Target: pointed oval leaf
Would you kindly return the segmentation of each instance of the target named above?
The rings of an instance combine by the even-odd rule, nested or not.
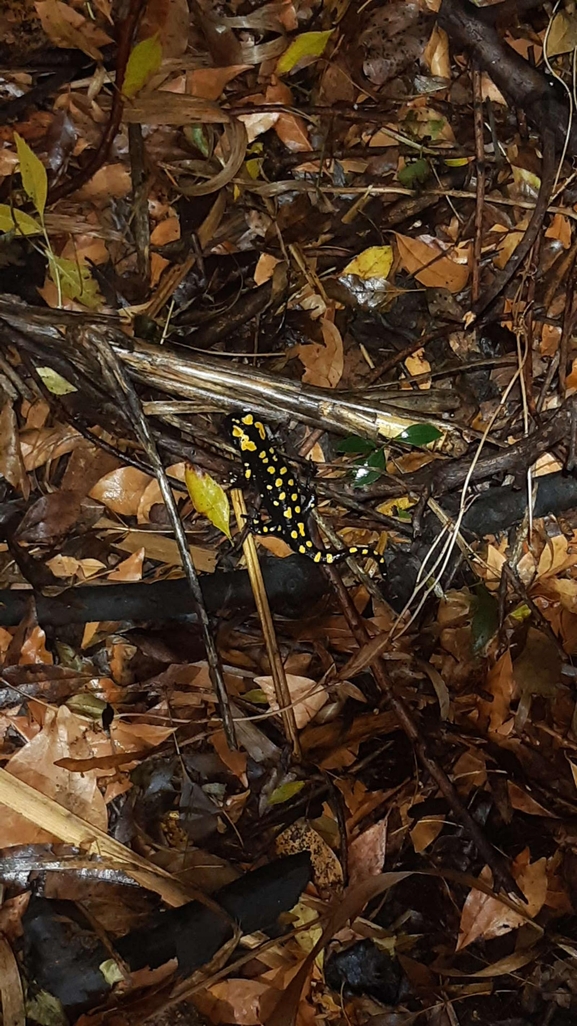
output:
[[[69,259],[55,256],[52,252],[48,252],[48,259],[50,275],[55,285],[59,286],[64,296],[74,301],[78,301],[90,309],[96,309],[102,301],[96,281],[92,278],[89,268]]]
[[[76,392],[77,388],[60,375],[52,368],[48,366],[36,367],[38,374],[48,391],[55,395],[60,396]]]
[[[6,204],[0,204],[0,232],[5,233],[14,231],[23,235],[42,234],[42,228],[38,221],[33,217],[23,211],[13,208]]]
[[[301,780],[296,780],[283,783],[272,792],[268,799],[268,805],[278,805],[288,801],[301,791],[305,787],[305,782]]]
[[[220,485],[207,473],[195,466],[187,465],[185,471],[185,482],[192,502],[196,510],[207,517],[211,523],[230,539],[231,537],[229,524],[230,520],[230,508],[227,494]]]
[[[299,35],[293,40],[286,51],[280,57],[275,70],[277,75],[283,75],[288,73],[302,60],[306,58],[316,58],[322,55],[332,34],[332,30],[306,32]]]
[[[351,274],[357,276],[362,280],[379,279],[387,279],[393,263],[393,248],[389,245],[383,246],[373,246],[364,250],[350,261],[343,270],[342,275]]]
[[[151,37],[140,41],[131,51],[127,65],[122,90],[124,97],[131,98],[135,96],[150,78],[159,68],[162,62],[162,47],[157,33]]]
[[[340,441],[336,447],[336,451],[340,453],[368,454],[375,450],[375,444],[372,442],[359,436],[350,435]]]
[[[411,445],[418,446],[424,446],[442,437],[442,432],[431,424],[416,423],[407,428],[398,435],[397,439]]]
[[[41,218],[45,209],[48,189],[47,174],[44,165],[26,142],[16,131],[14,135],[20,166],[20,172],[24,190],[34,205]]]

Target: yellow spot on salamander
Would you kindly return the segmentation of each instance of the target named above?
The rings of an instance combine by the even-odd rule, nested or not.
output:
[[[278,496],[279,500],[284,502],[286,499],[286,494],[284,491],[280,491]]]
[[[259,454],[259,459],[266,461],[267,457],[266,451],[264,450],[262,450]]]
[[[313,543],[312,540],[308,539],[305,542],[305,544],[307,548],[311,548],[313,547]]]
[[[298,551],[303,554],[306,554],[306,549],[304,545],[300,545]]]
[[[266,440],[266,431],[263,424],[259,421],[255,421],[254,426],[258,432],[262,441]]]
[[[350,554],[354,554],[358,552],[358,547],[354,546],[350,546],[352,547],[349,547],[348,551]]]
[[[273,489],[273,485],[270,483],[269,482],[266,486],[266,487],[268,491],[272,491]]]
[[[292,477],[288,479],[287,482],[288,487],[293,487],[295,483],[293,478]]]
[[[299,493],[293,493],[292,495],[291,493],[291,498],[292,502],[297,502],[299,497],[298,494]]]
[[[292,511],[291,509],[287,509],[283,511],[285,519],[292,519]]]
[[[243,436],[240,441],[240,446],[242,451],[256,451],[257,445],[247,436]]]
[[[294,507],[294,511],[298,514],[300,514],[301,510],[301,509],[300,505],[295,505]]]
[[[312,560],[316,563],[320,563],[322,558],[322,553],[320,552],[316,552]]]
[[[277,478],[275,481],[275,487],[278,488],[282,488],[283,483],[282,478]]]
[[[252,474],[251,468],[247,467],[246,466],[244,473],[244,475],[247,480],[251,478],[251,474]]]
[[[241,418],[241,422],[246,425],[248,426],[252,426],[254,422],[254,419],[252,414],[248,414]]]
[[[282,466],[279,471],[281,475],[284,475],[288,473],[288,469],[286,466]]]
[[[237,425],[234,425],[232,430],[232,434],[234,438],[242,438],[246,435],[242,428]]]
[[[298,537],[298,532],[295,530],[294,530],[290,532],[290,534],[291,538],[296,540]]]
[[[275,472],[275,468],[272,466],[268,466],[267,469],[268,473],[274,474]]]
[[[278,500],[276,499],[273,500],[273,504],[276,508],[277,507],[280,505]]]
[[[297,526],[301,536],[304,537],[306,532],[305,531],[305,526],[303,522],[299,522]]]
[[[331,564],[333,562],[334,558],[333,554],[329,552],[325,554],[325,559],[327,563],[327,564]]]

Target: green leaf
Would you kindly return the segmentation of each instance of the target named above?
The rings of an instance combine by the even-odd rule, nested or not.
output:
[[[40,160],[26,142],[18,133],[14,132],[14,136],[19,160],[23,188],[35,207],[39,215],[43,216],[47,199],[48,185],[46,169]]]
[[[531,617],[532,613],[530,608],[527,604],[523,603],[510,613],[510,617],[516,621],[522,622]]]
[[[353,485],[356,487],[362,487],[367,486],[377,481],[381,478],[381,471],[385,469],[386,465],[386,454],[384,448],[375,449],[367,458],[363,457],[355,461],[356,467],[353,479]]]
[[[313,31],[300,34],[293,40],[286,51],[280,57],[275,70],[277,75],[283,75],[288,73],[305,58],[317,58],[322,55],[332,34],[333,30]]]
[[[47,389],[54,395],[61,396],[78,391],[76,387],[71,384],[52,368],[47,366],[36,368],[37,372]]]
[[[120,982],[124,979],[124,975],[115,959],[111,958],[101,963],[98,967],[106,982],[110,986]]]
[[[79,692],[69,698],[66,702],[66,706],[72,711],[94,720],[100,720],[106,707],[107,703],[95,695],[88,692]]]
[[[246,693],[242,696],[245,700],[255,704],[268,705],[268,699],[265,693],[262,689],[256,688]]]
[[[130,99],[136,95],[149,79],[159,68],[162,62],[162,47],[157,34],[139,42],[132,50],[129,57],[122,89],[123,96]]]
[[[50,276],[55,285],[60,288],[64,296],[74,301],[78,301],[90,309],[95,309],[101,304],[102,300],[97,284],[92,277],[88,267],[80,265],[75,261],[65,258],[55,256],[51,251],[47,251]]]
[[[230,539],[230,508],[227,494],[220,485],[207,473],[195,466],[187,465],[185,469],[185,482],[192,502],[196,510],[207,517],[211,523]]]
[[[351,435],[341,440],[336,447],[336,452],[343,453],[367,454],[374,451],[376,447],[372,442],[359,436]]]
[[[69,1020],[59,999],[44,990],[40,990],[33,998],[29,998],[26,1003],[26,1013],[27,1021],[30,1020],[42,1026],[67,1026]]]
[[[424,446],[442,437],[442,432],[431,424],[415,423],[396,436],[395,439],[414,446]]]
[[[417,184],[421,184],[425,182],[429,175],[430,169],[428,161],[422,158],[408,164],[398,172],[397,176],[399,183],[408,188],[412,188]]]
[[[498,629],[498,603],[495,598],[488,590],[485,585],[481,583],[477,587],[474,599],[474,611],[471,624],[473,651],[476,655],[483,651]]]
[[[22,211],[5,204],[0,204],[0,232],[17,232],[25,236],[42,233],[42,228],[39,222],[32,216]]]
[[[302,790],[305,786],[305,782],[296,780],[282,784],[272,792],[268,799],[268,805],[278,805],[288,801]]]

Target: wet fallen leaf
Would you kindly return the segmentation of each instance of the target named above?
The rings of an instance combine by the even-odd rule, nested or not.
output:
[[[526,847],[516,858],[512,867],[513,876],[528,901],[523,908],[524,914],[516,912],[499,900],[475,889],[471,890],[466,900],[462,911],[457,951],[461,950],[475,941],[482,938],[486,940],[501,936],[525,924],[528,919],[534,918],[543,906],[547,892],[547,861],[543,858],[530,864],[530,853]],[[486,866],[479,877],[486,883],[492,885],[492,874]]]
[[[194,507],[197,511],[208,518],[213,525],[230,539],[230,506],[227,494],[219,483],[212,478],[209,474],[198,467],[187,464],[185,470],[185,482]]]
[[[292,41],[286,51],[280,58],[275,69],[277,75],[287,74],[297,67],[301,67],[322,55],[334,30],[305,32],[299,35]]]
[[[425,286],[447,288],[450,292],[455,293],[462,291],[466,285],[469,278],[469,265],[468,260],[458,263],[449,255],[444,253],[438,242],[431,238],[413,238],[396,233],[395,237],[398,245],[399,255],[403,268]]]
[[[327,691],[313,680],[307,677],[298,676],[291,674],[286,674],[286,678],[297,726],[300,730],[307,725],[320,709],[324,706],[328,699]],[[271,710],[278,711],[279,707],[276,697],[273,677],[254,677],[255,686],[260,687],[267,696]]]

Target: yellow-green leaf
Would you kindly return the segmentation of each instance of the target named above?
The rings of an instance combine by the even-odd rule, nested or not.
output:
[[[276,75],[283,75],[288,73],[305,58],[316,58],[322,55],[332,34],[333,30],[313,31],[300,34],[293,40],[286,51],[280,57],[276,67]]]
[[[51,251],[47,252],[50,276],[55,284],[67,298],[81,303],[90,309],[95,309],[103,302],[96,282],[92,277],[88,267],[80,265],[75,261],[55,256]]]
[[[207,517],[211,523],[229,538],[231,537],[229,524],[230,518],[230,508],[227,494],[213,478],[198,467],[187,465],[185,469],[185,482],[192,502],[196,510]]]
[[[472,162],[473,158],[471,157],[460,157],[456,158],[446,158],[444,161],[445,166],[450,167],[459,167],[464,166]]]
[[[131,51],[127,65],[126,72],[122,88],[123,95],[127,98],[131,98],[135,96],[150,78],[159,68],[162,62],[162,47],[157,34],[139,42]]]
[[[268,799],[268,805],[276,805],[284,803],[288,801],[302,790],[305,785],[304,781],[295,780],[282,784],[272,792]]]
[[[124,975],[115,959],[110,958],[100,964],[99,969],[108,985],[111,986],[122,981],[124,979]]]
[[[345,268],[341,274],[352,274],[364,280],[376,278],[383,279],[387,278],[393,262],[393,248],[389,245],[383,246],[371,246],[356,256]]]
[[[0,232],[5,233],[14,231],[24,235],[42,234],[42,228],[39,222],[33,217],[23,211],[13,208],[6,204],[0,204]]]
[[[46,366],[36,368],[38,374],[48,391],[55,395],[60,396],[76,392],[77,388],[60,375],[51,367]]]
[[[35,207],[41,218],[45,210],[48,188],[46,169],[40,160],[22,137],[16,131],[14,135],[19,161],[23,188]]]

